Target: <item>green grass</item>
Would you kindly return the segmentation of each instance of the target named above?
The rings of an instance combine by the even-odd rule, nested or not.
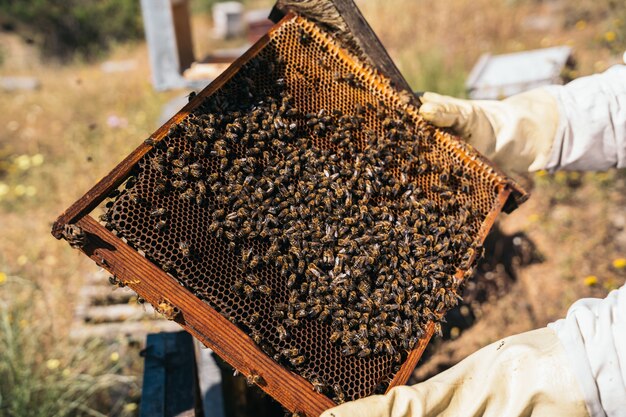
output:
[[[106,398],[113,391],[119,392],[137,385],[134,377],[123,375],[119,363],[104,356],[107,350],[99,342],[91,342],[84,345],[73,343],[60,336],[53,317],[40,314],[44,298],[41,287],[28,280],[15,276],[3,275],[0,302],[0,415],[10,417],[42,417],[128,415],[128,410],[123,401]],[[107,404],[106,409],[102,409],[102,404]]]
[[[116,50],[111,59],[136,59],[140,69],[119,75],[103,73],[96,64],[84,64],[67,66],[45,65],[28,68],[23,72],[39,77],[43,87],[35,92],[0,93],[0,227],[3,235],[0,244],[0,416],[22,416],[133,415],[136,410],[142,364],[136,350],[126,349],[123,341],[111,344],[93,342],[84,344],[68,339],[75,307],[85,276],[99,269],[90,260],[50,235],[52,221],[146,138],[157,127],[156,122],[161,107],[171,94],[157,94],[150,88],[145,49],[129,47]],[[111,126],[109,119],[112,115],[126,121],[121,126]],[[115,353],[120,356],[114,361],[109,356]]]
[[[398,61],[401,71],[414,91],[429,91],[461,98],[466,97],[465,83],[466,73],[463,67],[456,63],[450,64],[446,64],[446,60],[443,55],[435,51],[423,53],[412,50],[403,52]]]

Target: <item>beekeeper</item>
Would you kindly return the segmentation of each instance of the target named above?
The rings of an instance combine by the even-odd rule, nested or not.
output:
[[[341,405],[323,413],[321,417],[487,416],[492,417],[535,416],[626,416],[626,286],[602,299],[582,299],[572,305],[566,317],[543,328],[505,338],[481,349],[450,369],[420,384],[393,388],[388,394],[373,396]],[[504,170],[526,171],[547,170],[580,170],[591,171],[626,167],[626,66],[615,66],[603,73],[577,79],[564,86],[551,86],[530,91],[499,101],[468,101],[426,92],[420,112],[424,118],[438,126],[451,128]]]

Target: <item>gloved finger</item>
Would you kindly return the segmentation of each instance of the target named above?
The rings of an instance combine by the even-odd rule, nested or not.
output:
[[[425,120],[439,127],[450,127],[459,123],[459,112],[449,112],[447,107],[440,104],[430,103],[425,103],[420,107],[419,112]]]
[[[463,128],[472,110],[472,106],[468,101],[434,93],[426,92],[421,98],[422,106],[420,106],[419,113],[428,121],[439,127],[446,127]]]

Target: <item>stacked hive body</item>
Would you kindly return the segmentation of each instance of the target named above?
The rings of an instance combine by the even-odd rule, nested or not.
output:
[[[509,193],[508,182],[470,150],[446,134],[426,125],[402,96],[391,88],[385,78],[352,59],[315,25],[300,17],[289,16],[123,163],[98,190],[107,189],[106,212],[100,219],[107,229],[131,247],[181,285],[179,291],[201,300],[228,320],[207,326],[238,326],[234,333],[246,346],[251,340],[273,361],[269,370],[254,373],[256,357],[245,358],[242,371],[273,395],[277,377],[285,368],[310,382],[306,388],[337,402],[360,398],[404,382],[442,314],[455,303],[459,282],[471,267],[485,234]],[[190,324],[188,307],[171,301],[173,296],[143,289],[139,279],[120,278],[171,318],[188,315],[180,322],[219,352],[220,342]],[[290,387],[294,394],[275,395],[290,409],[313,415],[331,403],[305,404],[297,401],[298,387]],[[86,210],[83,206],[69,210],[55,226],[57,231]],[[129,275],[127,269],[103,261],[113,273]],[[76,240],[82,231],[66,227],[66,236]],[[240,365],[224,351],[225,359]],[[97,260],[95,251],[85,251]]]

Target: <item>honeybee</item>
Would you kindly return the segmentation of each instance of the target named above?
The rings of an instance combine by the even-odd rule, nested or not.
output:
[[[204,156],[208,147],[208,142],[204,141],[196,141],[194,145],[194,149],[193,151],[194,155],[199,156]]]
[[[248,386],[257,385],[262,385],[264,382],[261,376],[251,373],[250,375],[246,376],[246,382]]]
[[[289,334],[283,325],[278,325],[276,328],[278,336],[281,341],[284,341],[288,339],[290,335]]]
[[[294,366],[299,366],[305,363],[306,361],[306,360],[305,356],[301,355],[294,358],[290,359],[290,363]]]
[[[312,39],[311,36],[302,29],[299,29],[299,40],[302,45],[307,46],[310,44]]]
[[[155,307],[155,310],[169,320],[174,320],[181,311],[175,306],[167,299],[161,299]]]
[[[165,180],[161,179],[158,179],[154,190],[156,194],[164,194],[167,190],[167,183]]]
[[[338,383],[336,383],[331,386],[335,395],[336,402],[339,404],[344,403],[346,399],[343,391],[341,387]]]
[[[319,316],[323,309],[323,308],[320,304],[310,307],[308,314],[309,317],[312,318]]]
[[[202,176],[202,170],[201,166],[197,163],[193,163],[188,166],[188,171],[190,176],[196,179],[200,179]]]
[[[156,208],[152,210],[151,210],[149,214],[153,217],[161,217],[165,215],[166,213],[166,209],[164,208]]]
[[[289,277],[286,284],[289,289],[293,288],[296,283],[297,275],[292,273]]]
[[[261,284],[261,280],[256,275],[252,274],[249,274],[245,276],[245,281],[254,286],[258,286]]]
[[[336,343],[342,338],[343,332],[338,330],[336,330],[332,332],[330,338],[329,337],[330,342],[334,344]]]
[[[296,357],[300,355],[299,350],[300,349],[294,348],[288,348],[290,349],[285,349],[281,352],[284,357],[288,358],[292,358]]]
[[[134,191],[129,191],[127,195],[129,200],[135,204],[139,204],[144,200]]]
[[[253,341],[258,345],[260,345],[263,339],[261,333],[257,330],[253,330],[250,335]]]
[[[186,189],[188,183],[184,180],[174,180],[173,182],[172,180],[172,185],[175,189],[180,190]]]
[[[357,355],[358,356],[362,358],[367,357],[371,355],[371,349],[366,347],[360,350]]]
[[[196,197],[196,195],[193,189],[191,188],[187,188],[180,196],[180,198],[186,201],[190,202],[194,202]]]
[[[171,272],[175,270],[175,266],[173,262],[167,261],[161,267],[165,273],[170,272]]]
[[[168,162],[172,160],[176,156],[176,152],[174,147],[168,147],[166,151],[165,157]]]
[[[441,183],[446,184],[447,184],[450,178],[450,175],[448,171],[446,170],[445,170],[439,174],[439,179]]]
[[[292,327],[296,327],[298,326],[300,322],[298,319],[288,317],[284,319],[283,322],[286,326]]]
[[[248,284],[244,284],[242,288],[245,296],[249,299],[252,299],[256,293],[255,289],[251,286]]]
[[[191,256],[191,250],[190,246],[187,242],[183,241],[182,241],[180,242],[179,243],[179,248],[180,252],[184,258],[190,258]]]
[[[443,337],[443,333],[441,324],[440,322],[436,322],[434,326],[434,331],[439,337]]]
[[[108,279],[110,284],[121,288],[125,287],[126,285],[124,282],[115,276],[114,275],[110,275]]]
[[[326,390],[328,386],[324,381],[324,380],[319,377],[315,377],[310,381],[311,383],[314,391],[321,394],[322,393]]]
[[[257,288],[260,293],[267,296],[271,295],[271,289],[269,286],[265,285],[259,285],[258,288]]]
[[[390,355],[395,355],[396,351],[392,343],[389,339],[385,339],[381,342],[383,342],[384,350]]]
[[[160,220],[156,223],[155,228],[155,230],[160,231],[164,231],[167,227],[167,221],[165,220]]]
[[[346,346],[346,347],[342,349],[341,353],[345,356],[350,356],[354,355],[358,352],[358,348],[354,346]]]

